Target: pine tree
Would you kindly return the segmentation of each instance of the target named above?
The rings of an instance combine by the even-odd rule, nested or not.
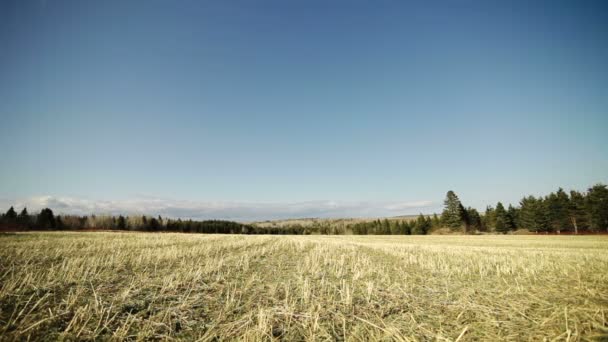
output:
[[[519,214],[520,227],[527,229],[534,232],[539,232],[537,225],[537,220],[536,218],[539,204],[539,200],[533,196],[529,196],[523,198],[520,202],[520,216]]]
[[[116,226],[117,226],[117,229],[122,230],[126,230],[127,226],[126,219],[121,214],[118,218]]]
[[[399,221],[393,221],[391,225],[391,235],[400,235],[401,230],[401,226]]]
[[[62,219],[60,215],[57,215],[55,219],[55,225],[54,229],[62,230],[65,229],[65,226]]]
[[[496,211],[495,209],[496,217],[495,228],[496,232],[502,233],[505,234],[509,231],[507,213],[502,203],[498,202],[496,206]]]
[[[404,235],[411,235],[412,233],[412,223],[408,222],[409,221],[405,221],[403,222],[402,223],[402,231]]]
[[[390,235],[391,233],[390,223],[389,223],[388,219],[385,218],[382,222],[381,227],[380,234],[385,235]]]
[[[29,223],[30,218],[26,208],[25,206],[17,217],[17,221],[22,228],[26,228],[29,226],[30,222]]]
[[[497,216],[496,218],[495,227],[495,231],[499,233],[505,234],[508,232],[508,228],[504,217],[502,216]]]
[[[51,209],[47,208],[43,209],[42,209],[40,213],[37,217],[36,226],[37,229],[41,229],[45,230],[54,229],[56,228],[56,222],[55,218]]]
[[[469,207],[465,210],[467,211],[467,215],[469,219],[470,223],[470,227],[475,230],[480,231],[482,230],[482,224],[481,217],[479,213],[476,209]]]
[[[495,209],[491,206],[487,206],[484,214],[483,221],[483,230],[486,231],[490,231],[494,229],[496,220]]]
[[[557,193],[552,193],[548,195],[545,199],[547,210],[547,214],[550,224],[551,230],[559,233],[563,230],[568,230],[571,226],[571,222],[569,218],[569,200],[568,195],[564,192],[562,188],[559,188]]]
[[[434,212],[432,219],[432,225],[431,223],[432,229],[436,229],[440,228],[441,224],[440,220],[437,214],[435,213]]]
[[[17,218],[17,214],[12,205],[8,210],[4,216],[4,218],[8,220],[13,221]]]
[[[457,196],[452,190],[447,192],[446,197],[444,204],[445,208],[442,214],[442,223],[447,227],[454,229],[460,229],[463,225],[463,219],[462,206],[460,201]]]
[[[591,230],[597,231],[606,230],[608,233],[608,188],[601,183],[589,188],[587,195],[587,208]]]
[[[568,210],[569,212],[569,217],[575,234],[578,234],[579,230],[586,230],[588,227],[588,216],[586,211],[586,207],[585,198],[580,192],[574,191],[570,191],[570,201]]]
[[[427,234],[430,228],[430,222],[426,219],[422,213],[418,215],[418,217],[412,230],[412,234],[423,235]]]
[[[507,221],[506,223],[509,230],[515,230],[519,227],[517,226],[518,218],[518,210],[510,204],[509,205],[507,211]]]
[[[459,205],[459,210],[461,217],[461,222],[463,223],[464,227],[464,232],[465,234],[469,232],[470,230],[470,224],[471,226],[470,218],[467,211],[461,203]]]

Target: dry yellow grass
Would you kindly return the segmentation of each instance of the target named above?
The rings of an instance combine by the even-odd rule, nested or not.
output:
[[[124,339],[251,340],[343,340],[356,341],[379,340],[415,341],[422,340],[458,341],[475,340],[581,340],[606,338],[608,331],[608,241],[607,237],[460,236],[240,236],[123,233],[26,233],[0,236],[0,334],[3,340],[36,339],[57,340]]]

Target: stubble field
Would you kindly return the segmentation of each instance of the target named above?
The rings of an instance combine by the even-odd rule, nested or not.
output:
[[[340,340],[357,341],[380,340],[414,341],[525,340],[605,340],[608,335],[608,238],[592,236],[297,236],[267,236],[122,233],[25,233],[0,235],[0,335],[2,340],[180,339],[195,340]]]

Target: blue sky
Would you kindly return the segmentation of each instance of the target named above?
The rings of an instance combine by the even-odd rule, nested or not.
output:
[[[465,204],[480,208],[498,201],[515,203],[525,194],[544,194],[560,187],[583,190],[596,182],[608,183],[608,6],[604,1],[471,1],[58,1],[7,0],[0,3],[0,203],[65,205],[64,210],[103,210],[109,202],[114,210],[131,208],[124,203],[164,201],[171,207],[207,208],[209,202],[248,210],[217,214],[227,217],[305,215],[317,216],[370,215],[429,212],[439,208],[447,190],[454,190]],[[295,202],[308,209],[304,211],[288,211]],[[351,209],[327,211],[328,204]]]

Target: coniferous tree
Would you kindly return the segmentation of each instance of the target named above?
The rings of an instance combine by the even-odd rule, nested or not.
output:
[[[7,211],[4,216],[4,219],[12,221],[15,221],[17,217],[17,214],[12,205]]]
[[[441,227],[441,222],[437,214],[435,213],[434,212],[432,219],[432,225],[431,223],[432,229],[437,229]]]
[[[122,230],[126,230],[127,228],[127,223],[125,217],[124,218],[121,214],[118,218],[117,223],[116,225],[117,229]]]
[[[467,215],[469,219],[470,225],[471,228],[478,231],[482,231],[482,222],[481,217],[479,213],[476,209],[469,207],[465,210],[467,211]]]
[[[482,223],[483,225],[484,231],[490,231],[494,230],[495,227],[496,217],[494,208],[491,206],[487,206],[484,215]]]
[[[402,224],[403,234],[407,235],[411,235],[412,233],[412,224],[413,222],[404,221]]]
[[[148,227],[147,229],[154,232],[159,231],[161,227],[159,222],[156,218],[152,217],[148,222]]]
[[[587,207],[591,229],[594,231],[601,231],[606,230],[608,233],[608,189],[606,185],[598,184],[588,189],[587,197]]]
[[[429,234],[432,230],[432,220],[430,216],[425,216],[425,234]]]
[[[470,224],[471,226],[470,218],[467,211],[461,203],[459,205],[459,209],[461,217],[461,221],[464,227],[464,232],[465,234],[469,232],[470,230]]]
[[[535,213],[535,208],[537,201],[536,197],[529,195],[531,196],[524,197],[520,202],[520,210],[519,221],[518,225],[522,228],[528,229],[530,231],[535,231],[534,227],[535,223],[534,217]]]
[[[445,226],[450,228],[454,230],[459,229],[463,227],[463,220],[462,205],[458,197],[452,190],[447,192],[446,197],[444,204],[445,207],[441,217],[442,222]]]
[[[551,227],[547,213],[546,204],[542,198],[536,198],[533,196],[529,196],[523,198],[520,202],[520,220],[522,227],[537,233],[550,231]]]
[[[65,229],[66,228],[60,215],[57,215],[55,219],[55,225],[54,229],[61,230]]]
[[[507,219],[506,224],[509,230],[515,230],[518,228],[517,223],[519,214],[517,209],[510,204],[509,205],[507,210],[507,214],[506,219]]]
[[[507,213],[502,203],[498,202],[496,206],[495,213],[496,217],[495,226],[496,233],[497,232],[505,234],[509,231]]]
[[[424,235],[427,234],[430,228],[430,224],[424,216],[423,214],[419,214],[419,215],[412,230],[412,234],[420,235]]]
[[[401,224],[399,221],[395,221],[391,226],[391,234],[394,235],[401,235]]]
[[[391,234],[391,230],[390,223],[386,217],[382,222],[380,230],[380,234],[385,235],[389,235]]]
[[[585,196],[577,191],[570,191],[570,201],[568,210],[571,223],[575,234],[578,234],[579,230],[586,230],[588,227],[588,216],[586,210]]]
[[[549,222],[551,230],[559,233],[563,230],[569,230],[571,223],[569,216],[569,200],[568,195],[564,192],[562,188],[559,188],[557,193],[552,193],[548,195],[545,199],[545,203],[547,210],[547,215]]]
[[[505,217],[501,216],[497,216],[496,218],[495,225],[495,231],[499,233],[506,234],[508,231],[507,225],[505,221]]]
[[[25,206],[17,217],[17,221],[19,225],[23,228],[29,228],[30,222],[30,218],[26,208]]]
[[[56,222],[55,218],[51,209],[47,208],[43,209],[42,209],[40,213],[37,217],[36,225],[36,229],[48,230],[55,229],[56,227]]]

